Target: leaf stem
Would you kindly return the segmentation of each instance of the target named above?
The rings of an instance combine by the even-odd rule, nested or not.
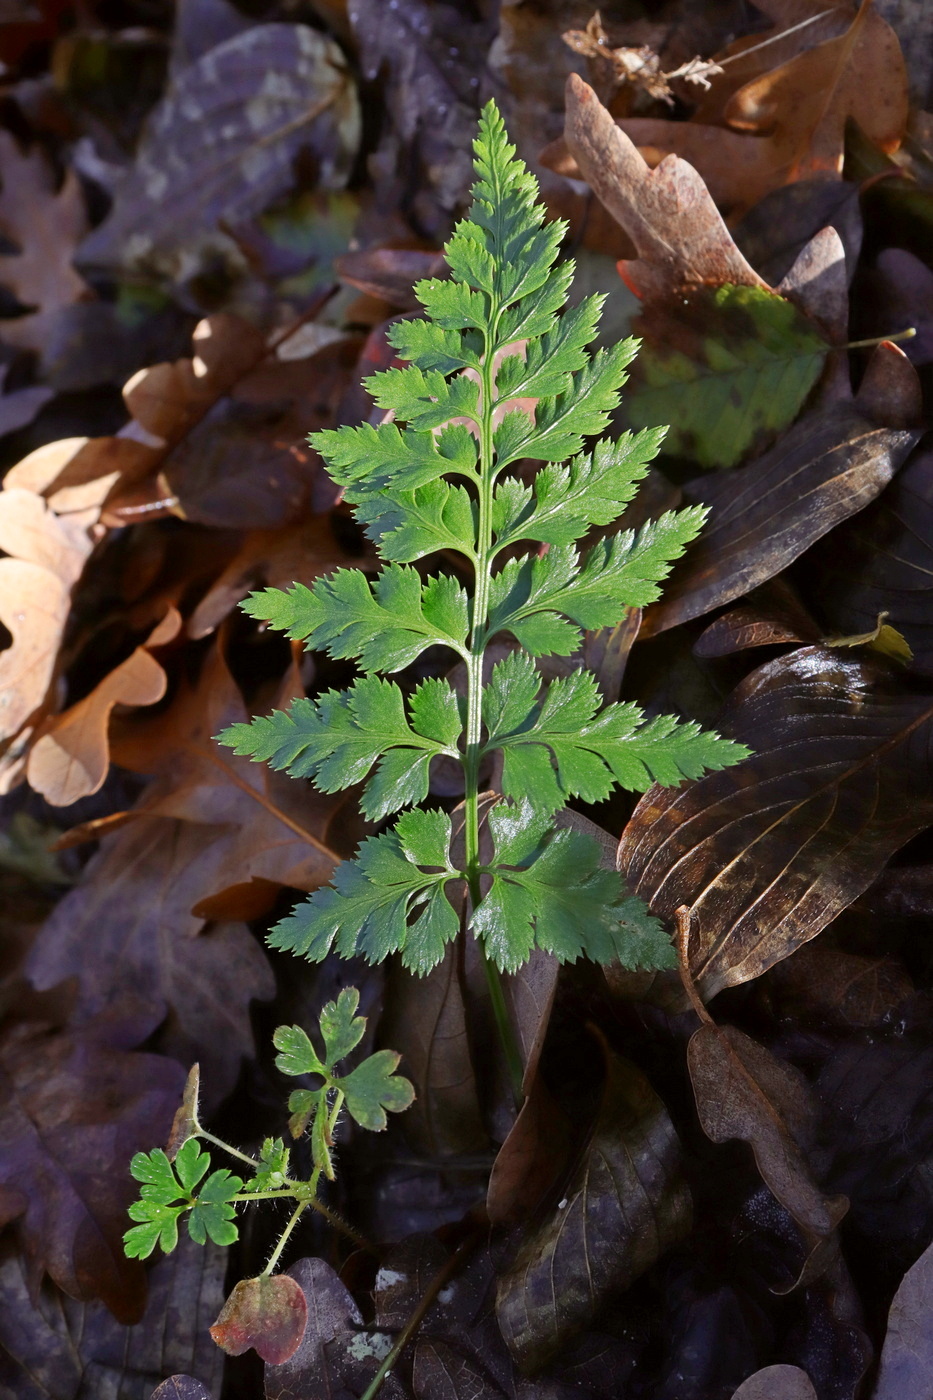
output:
[[[306,1208],[312,1203],[311,1199],[299,1202],[286,1226],[267,1264],[260,1277],[268,1277],[272,1274],[286,1244],[292,1232]]]
[[[465,846],[466,874],[472,908],[476,909],[482,898],[478,792],[482,742],[483,661],[487,639],[488,602],[493,558],[492,500],[494,481],[493,409],[495,388],[494,359],[500,310],[495,303],[480,373],[479,453],[477,545],[475,555],[475,580],[471,619],[470,649],[467,661],[467,718],[463,764],[465,781]],[[479,944],[496,1024],[517,1108],[522,1104],[522,1061],[503,991],[498,969],[490,960],[480,939]]]

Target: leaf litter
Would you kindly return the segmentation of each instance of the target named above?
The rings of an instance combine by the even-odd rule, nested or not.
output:
[[[381,1391],[388,1397],[542,1400],[886,1400],[933,1385],[928,1328],[930,987],[921,896],[929,864],[929,500],[929,228],[933,221],[921,43],[905,14],[769,0],[754,23],[734,7],[670,5],[651,23],[580,2],[492,8],[315,1],[307,16],[278,6],[258,17],[190,0],[173,36],[163,17],[129,6],[169,64],[115,120],[115,67],[82,71],[56,6],[43,8],[43,52],[25,66],[15,24],[0,26],[7,99],[0,122],[0,423],[7,470],[0,497],[0,800],[10,849],[66,828],[60,851],[0,868],[5,908],[0,1055],[4,1073],[0,1373],[14,1394],[78,1397],[82,1382],[130,1396],[360,1395],[440,1273],[450,1272]],[[523,1104],[510,1101],[481,967],[455,950],[424,980],[398,969],[372,983],[377,1043],[400,1051],[418,1099],[376,1142],[341,1124],[333,1206],[375,1233],[373,1259],[346,1253],[319,1220],[296,1231],[285,1289],[308,1310],[301,1346],[280,1365],[266,1298],[236,1304],[231,1325],[272,1364],[224,1379],[207,1330],[220,1311],[220,1261],[187,1251],[152,1270],[146,1320],[144,1271],[120,1250],[132,1152],[167,1135],[188,1068],[201,1061],[206,1114],[236,1118],[238,1138],[263,1139],[273,1069],[258,1028],[315,1014],[347,971],[328,963],[314,973],[263,950],[261,937],[293,890],[312,891],[373,830],[344,802],[255,767],[212,744],[223,726],[352,681],[347,664],[318,652],[301,656],[235,611],[247,593],[374,562],[305,434],[381,417],[357,381],[392,362],[387,327],[415,311],[414,282],[433,275],[470,183],[469,140],[491,84],[554,213],[568,214],[604,292],[625,283],[619,326],[644,338],[621,409],[631,426],[673,424],[648,502],[710,506],[710,520],[658,603],[586,638],[560,675],[597,659],[607,701],[631,700],[718,727],[754,750],[744,765],[693,785],[574,811],[672,931],[679,907],[691,909],[690,969],[701,1020],[674,975],[557,967],[545,954],[506,983],[525,1071]],[[259,1225],[244,1238],[245,1273],[261,1271],[268,1243]],[[400,675],[408,694],[441,665],[428,653]],[[907,641],[899,660],[876,649],[882,624]],[[125,40],[103,9],[93,19],[114,54]],[[914,341],[846,349],[917,326]]]

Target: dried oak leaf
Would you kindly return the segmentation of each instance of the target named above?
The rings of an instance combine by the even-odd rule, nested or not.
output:
[[[13,1253],[12,1242],[0,1253],[0,1389],[19,1400],[78,1400],[87,1396],[119,1395],[129,1400],[145,1400],[151,1393],[174,1400],[210,1400],[210,1388],[220,1389],[223,1357],[210,1340],[207,1328],[223,1296],[226,1253],[209,1242],[204,1248],[183,1237],[173,1254],[160,1260],[148,1274],[148,1298],[141,1322],[131,1328],[115,1320],[100,1302],[77,1302],[45,1283],[37,1295],[31,1289],[24,1261]],[[203,1380],[190,1382],[196,1389],[172,1388],[171,1374],[183,1370],[197,1373]]]
[[[124,1254],[122,1237],[126,1227],[126,1210],[136,1191],[125,1167],[134,1152],[147,1148],[166,1133],[184,1078],[179,1066],[160,1056],[125,1051],[132,1032],[114,1021],[99,1021],[78,1030],[57,1032],[26,1022],[8,1024],[0,1044],[0,1116],[6,1148],[0,1168],[0,1183],[25,1197],[25,1208],[15,1224],[34,1288],[45,1271],[70,1296],[84,1302],[100,1297],[118,1320],[130,1324],[141,1317],[146,1297],[145,1272]],[[141,1026],[144,1037],[155,1022]]]
[[[318,181],[326,189],[342,188],[356,154],[360,132],[360,111],[355,87],[338,44],[325,35],[302,24],[272,23],[256,25],[222,42],[174,76],[165,95],[149,115],[132,170],[117,190],[110,217],[84,241],[79,255],[82,265],[141,267],[179,278],[189,278],[203,256],[213,251],[240,261],[232,240],[219,230],[225,224],[257,214],[293,186],[293,161],[302,147],[310,147],[317,159]]]
[[[116,705],[136,707],[153,705],[165,695],[167,684],[165,671],[151,652],[175,639],[182,626],[182,618],[172,607],[144,643],[110,673],[84,698],[43,725],[31,748],[25,773],[30,786],[54,806],[66,806],[99,790],[106,778],[110,763],[108,729],[111,713]]]
[[[72,266],[72,256],[88,225],[81,185],[75,172],[69,168],[59,190],[46,156],[37,148],[25,155],[9,132],[1,131],[0,142],[0,231],[19,251],[0,255],[0,282],[14,293],[19,303],[29,314],[2,321],[2,340],[19,349],[42,351],[50,314],[91,295],[89,287]]]
[[[809,177],[838,178],[842,171],[846,122],[854,121],[872,144],[889,153],[897,150],[905,134],[908,114],[908,77],[897,36],[868,0],[864,0],[844,32],[813,45],[749,81],[731,95],[721,110],[722,125],[637,118],[622,119],[619,123],[637,146],[655,157],[672,152],[687,159],[701,173],[717,205],[736,216],[750,208],[774,188]]]
[[[908,1396],[921,1396],[929,1392],[933,1383],[933,1247],[929,1247],[905,1275],[896,1293],[889,1312],[887,1333],[882,1352],[877,1383],[872,1400],[903,1400]]]
[[[88,1019],[104,1008],[141,1004],[156,1022],[166,1016],[159,1047],[187,1065],[199,1059],[214,1103],[233,1087],[242,1057],[254,1052],[248,1006],[253,998],[267,999],[274,993],[274,980],[263,950],[242,922],[219,923],[208,929],[190,910],[206,891],[225,883],[229,827],[161,817],[146,817],[109,836],[87,866],[81,884],[62,899],[36,937],[25,972],[40,989],[74,976],[78,985],[77,1016]]]
[[[681,1145],[665,1107],[639,1069],[607,1051],[607,1077],[601,1108],[582,1158],[559,1204],[526,1238],[513,1264],[499,1279],[497,1318],[511,1353],[523,1368],[532,1369],[543,1365],[593,1320],[607,1295],[627,1287],[688,1231],[691,1217],[690,1194],[680,1175]]]
[[[733,693],[721,717],[726,733],[749,744],[753,756],[728,774],[710,775],[683,789],[652,788],[639,802],[619,844],[619,865],[632,887],[661,917],[672,917],[679,905],[691,906],[695,917],[690,970],[706,1000],[722,988],[753,979],[813,937],[872,883],[893,853],[933,821],[930,775],[933,728],[933,699],[907,686],[887,665],[812,646],[770,663],[753,672]]]

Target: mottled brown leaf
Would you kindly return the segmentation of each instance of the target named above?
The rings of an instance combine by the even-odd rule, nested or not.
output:
[[[555,1208],[525,1240],[513,1264],[500,1279],[496,1314],[511,1353],[525,1369],[541,1366],[595,1317],[608,1294],[631,1284],[689,1229],[691,1210],[690,1194],[680,1175],[680,1144],[665,1107],[639,1069],[607,1052],[607,1078],[601,1108],[580,1163]]]
[[[223,42],[176,75],[163,98],[149,116],[132,171],[117,191],[114,209],[104,224],[86,239],[79,254],[83,265],[157,266],[165,273],[180,275],[187,259],[189,277],[192,254],[231,247],[216,227],[221,220],[233,221],[257,214],[293,185],[292,163],[301,146],[309,146],[317,157],[320,183],[327,189],[343,186],[359,140],[359,109],[355,88],[339,48],[328,36],[300,24],[273,23],[256,26]]]
[[[684,904],[694,909],[691,971],[706,1000],[722,988],[752,979],[810,939],[872,883],[894,851],[933,821],[930,775],[933,699],[910,688],[882,664],[813,646],[760,667],[736,689],[721,717],[725,733],[751,746],[752,757],[728,773],[710,775],[681,789],[651,789],[640,801],[622,837],[618,861],[631,886],[664,918]]]

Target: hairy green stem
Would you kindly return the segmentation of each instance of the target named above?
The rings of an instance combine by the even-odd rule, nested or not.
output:
[[[492,501],[494,482],[493,420],[495,380],[494,363],[499,315],[498,307],[491,320],[481,371],[479,435],[478,524],[469,657],[467,661],[467,716],[464,763],[465,789],[465,841],[466,873],[472,907],[476,908],[482,898],[478,792],[482,739],[483,660],[487,639],[488,603],[493,558]],[[498,968],[488,957],[481,940],[479,945],[496,1024],[517,1108],[523,1101],[521,1056],[506,1003]]]
[[[292,1232],[304,1211],[311,1203],[310,1199],[299,1203],[290,1218],[267,1264],[260,1277],[268,1277],[272,1274],[286,1244]]]

